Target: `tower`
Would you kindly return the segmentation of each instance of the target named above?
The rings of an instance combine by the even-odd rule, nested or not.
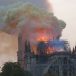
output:
[[[25,69],[25,55],[22,45],[22,33],[20,32],[18,36],[18,50],[17,54],[18,62],[23,69]]]
[[[21,65],[22,61],[22,46],[21,48],[22,44],[21,46],[22,37],[21,33],[19,33],[18,38],[18,48],[17,57],[19,58],[17,58],[20,65]]]

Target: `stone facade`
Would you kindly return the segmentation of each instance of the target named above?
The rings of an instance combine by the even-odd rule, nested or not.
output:
[[[32,53],[31,52],[30,45],[29,41],[26,41],[25,46],[25,51],[23,51],[21,45],[22,47],[20,40],[21,42],[21,36],[19,36],[19,44],[18,57],[18,61],[23,69],[26,70],[30,71],[33,75],[34,76],[42,76],[46,74],[48,72],[53,73],[51,74],[55,74],[52,76],[56,75],[54,76],[75,76],[76,74],[75,70],[76,72],[76,54],[75,54],[70,51],[59,52],[55,52],[51,54],[46,54],[36,55]]]

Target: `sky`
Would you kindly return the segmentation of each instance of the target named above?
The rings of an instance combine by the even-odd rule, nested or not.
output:
[[[16,3],[20,1],[26,2],[29,1],[36,4],[38,6],[44,8],[46,8],[47,9],[48,7],[50,12],[50,8],[51,6],[50,5],[52,4],[53,9],[55,16],[56,16],[60,19],[64,20],[66,23],[67,24],[65,29],[64,29],[62,33],[62,37],[61,38],[69,41],[71,47],[75,46],[76,42],[76,33],[75,35],[76,31],[76,0],[0,0],[0,6],[7,6],[7,5]],[[18,49],[16,48],[18,47],[17,42],[17,37],[9,35],[3,32],[0,32],[0,64],[1,66],[4,62],[9,61],[16,61],[17,59],[17,55],[16,57],[17,54],[16,53]],[[49,4],[49,7],[48,6]]]

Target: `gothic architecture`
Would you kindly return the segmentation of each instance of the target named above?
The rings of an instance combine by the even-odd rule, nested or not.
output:
[[[31,48],[30,43],[27,39],[25,42],[25,46],[24,44],[25,48],[24,50],[22,47],[22,42],[21,44],[22,37],[20,33],[18,41],[19,46],[18,55],[18,61],[21,66],[24,70],[26,70],[30,71],[33,75],[34,76],[42,76],[46,74],[48,72],[52,74],[52,76],[75,76],[76,74],[76,54],[71,52],[69,48],[69,51],[66,50],[68,49],[63,49],[67,51],[61,51],[57,52],[57,51],[50,54],[48,54],[44,51],[48,50],[46,49],[46,45],[44,45],[44,47],[40,47],[43,45],[42,43],[41,46],[39,44],[37,47],[38,54],[33,54],[35,53],[31,52]]]

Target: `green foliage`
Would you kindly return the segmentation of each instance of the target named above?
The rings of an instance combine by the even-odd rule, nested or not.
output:
[[[43,76],[53,76],[49,73],[47,73]]]
[[[27,71],[25,71],[16,63],[8,62],[6,63],[5,63],[2,69],[2,76],[31,76],[30,72],[28,75]]]
[[[25,71],[25,76],[33,76],[29,71]]]
[[[53,72],[48,72],[43,76],[57,76],[57,74]]]
[[[1,74],[0,72],[0,76],[3,76]]]

